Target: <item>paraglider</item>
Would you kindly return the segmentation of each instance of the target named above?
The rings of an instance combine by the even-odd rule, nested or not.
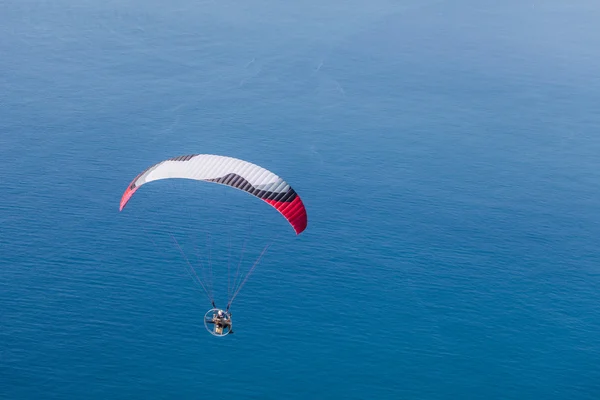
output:
[[[207,330],[210,333],[216,336],[225,336],[229,334],[233,334],[231,316],[231,312],[218,309],[214,308],[211,309],[205,314],[204,319],[205,326]],[[213,327],[212,329],[207,325],[212,323]]]
[[[294,230],[297,236],[307,228],[307,214],[304,204],[294,189],[284,180],[272,172],[262,167],[240,159],[224,156],[208,154],[190,154],[176,157],[161,161],[149,167],[136,176],[126,189],[121,198],[119,210],[122,211],[129,202],[134,194],[142,185],[155,181],[169,179],[186,179],[201,182],[220,184],[243,191],[265,202],[280,213]],[[231,304],[265,252],[268,244],[253,265],[245,279],[235,291],[228,295],[228,301],[224,310],[216,307],[215,302],[204,284],[199,280],[211,303],[212,307],[205,315],[204,324],[207,330],[215,336],[225,336],[232,332],[232,320],[230,310]],[[178,245],[179,249],[183,255],[183,251]]]

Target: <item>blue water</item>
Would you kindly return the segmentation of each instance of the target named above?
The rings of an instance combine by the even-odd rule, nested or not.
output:
[[[96,1],[64,0],[45,2],[20,0],[0,3],[0,399],[180,399],[217,398],[286,399],[600,399],[600,185],[600,29],[600,5],[594,1],[339,1]],[[232,226],[242,211],[262,215],[253,236],[262,240],[264,232],[282,234],[241,291],[233,307],[236,334],[220,339],[207,334],[201,322],[209,302],[186,273],[184,260],[157,225],[169,225],[183,239],[197,229],[202,235]],[[189,153],[216,153],[242,158],[267,167],[288,180],[301,195],[309,212],[309,229],[297,238],[277,213],[252,198],[179,182],[144,186],[121,214],[118,210],[120,196],[135,174],[161,159]],[[224,258],[214,258],[215,275],[224,269]],[[224,242],[215,240],[213,251],[224,253]],[[228,209],[232,220],[218,224]]]

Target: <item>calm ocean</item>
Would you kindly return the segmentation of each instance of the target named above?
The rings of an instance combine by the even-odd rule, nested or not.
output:
[[[591,0],[327,1],[0,0],[0,399],[369,399],[600,400],[600,3]],[[190,153],[211,153],[241,158],[266,167],[287,180],[301,196],[308,210],[309,228],[297,237],[277,212],[251,196],[216,185],[186,182],[162,182],[142,187],[122,213],[118,209],[122,193],[138,172],[163,159]],[[212,256],[215,289],[226,296],[227,230],[245,213],[257,216],[251,236],[259,241],[279,235],[232,305],[236,334],[218,339],[206,332],[201,319],[211,305],[187,273],[183,259],[161,226],[166,226],[183,240],[195,236],[199,256]],[[245,234],[240,229],[233,243],[241,246]],[[248,251],[261,252],[260,244],[252,242]]]

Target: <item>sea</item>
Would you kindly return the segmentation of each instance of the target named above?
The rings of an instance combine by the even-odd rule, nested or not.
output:
[[[0,399],[237,399],[600,400],[600,3],[595,0],[455,0],[306,0],[294,2],[267,0],[0,0]],[[308,228],[298,236],[274,208],[247,193],[212,183],[176,179],[153,182],[140,188],[121,212],[118,207],[124,191],[138,173],[163,160],[187,154],[215,154],[242,159],[261,166],[284,178],[299,194],[308,212]],[[234,334],[215,338],[203,323],[213,298],[221,309],[243,281],[231,307]]]

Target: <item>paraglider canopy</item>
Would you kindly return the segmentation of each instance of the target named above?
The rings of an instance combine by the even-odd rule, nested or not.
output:
[[[162,161],[146,169],[135,178],[128,187],[122,197],[120,204],[120,211],[124,208],[138,188],[149,182],[165,179],[180,178],[223,184],[246,192],[265,201],[281,213],[292,226],[298,235],[307,228],[307,214],[303,203],[298,195],[290,185],[278,176],[271,172],[257,165],[239,159],[217,155],[201,154],[194,154],[181,156]]]

